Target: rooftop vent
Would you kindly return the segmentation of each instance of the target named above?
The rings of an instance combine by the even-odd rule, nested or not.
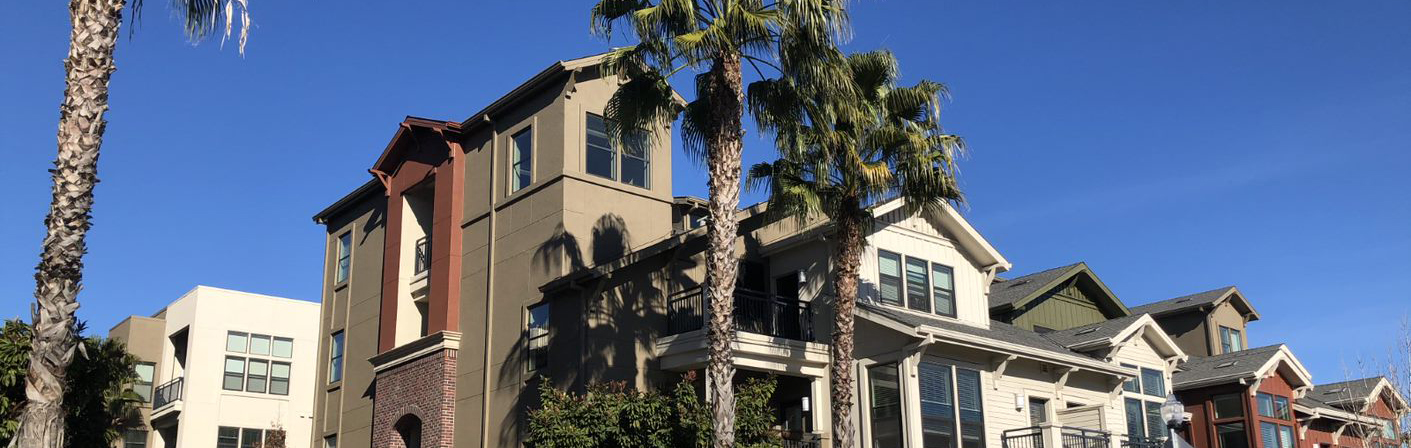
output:
[[[1100,329],[1102,327],[1093,327],[1076,332],[1075,335],[1083,335],[1093,333]]]
[[[1346,393],[1350,390],[1347,388],[1336,388],[1338,389],[1330,390],[1324,393],[1325,395],[1334,394],[1339,394]]]
[[[1229,362],[1222,363],[1214,367],[1218,369],[1222,368],[1226,368],[1234,366],[1237,364],[1237,361],[1227,361]]]
[[[1181,303],[1188,302],[1192,299],[1186,298],[1182,298],[1175,301],[1173,302],[1176,303]]]

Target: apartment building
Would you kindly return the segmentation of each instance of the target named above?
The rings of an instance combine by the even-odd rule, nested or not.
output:
[[[1404,446],[1402,421],[1408,412],[1407,402],[1386,377],[1377,376],[1314,386],[1306,395],[1295,402],[1294,409],[1297,417],[1303,424],[1300,447],[1317,448],[1347,447],[1352,448],[1375,448]]]
[[[318,343],[318,303],[202,286],[198,286],[151,316],[129,316],[110,330],[109,337],[124,341],[140,362],[137,367],[139,382],[132,388],[145,400],[140,409],[144,428],[127,432],[120,444],[124,448],[214,446],[220,448],[245,448],[261,445],[272,429],[286,430],[286,447],[308,447],[315,387],[314,368]]]
[[[311,443],[327,447],[468,447],[519,446],[541,380],[572,391],[600,381],[625,381],[640,388],[660,388],[706,365],[703,200],[672,196],[670,128],[655,129],[645,144],[621,149],[607,140],[602,113],[619,80],[599,72],[597,56],[556,62],[463,122],[407,117],[371,166],[372,179],[314,216],[327,230],[318,390]],[[855,426],[863,447],[934,446],[1069,446],[1073,443],[1154,446],[1152,409],[1169,394],[1175,367],[1187,354],[1150,316],[1131,313],[1084,264],[1039,277],[996,281],[1011,265],[957,212],[949,208],[907,216],[898,200],[875,205],[876,226],[867,236],[857,322]],[[771,374],[780,382],[773,402],[783,435],[800,446],[830,446],[828,348],[833,303],[828,222],[770,222],[761,204],[739,212],[741,271],[736,288],[736,362],[740,379]]]

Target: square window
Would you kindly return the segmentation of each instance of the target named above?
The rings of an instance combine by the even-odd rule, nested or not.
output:
[[[259,446],[263,439],[262,434],[263,430],[259,429],[246,428],[241,430],[241,448],[255,448]]]
[[[145,448],[147,444],[146,442],[148,434],[148,431],[138,430],[128,430],[124,432],[123,445],[124,448]]]
[[[240,429],[232,427],[218,427],[218,435],[217,448],[240,448],[239,440],[240,436]]]
[[[1244,416],[1243,409],[1243,396],[1237,393],[1235,394],[1220,395],[1212,397],[1215,419],[1238,418]]]
[[[274,337],[271,351],[273,356],[285,358],[291,358],[293,349],[292,347],[293,343],[292,339],[288,338]]]
[[[324,437],[324,448],[338,448],[338,439],[337,435],[332,435]]]
[[[1217,424],[1216,427],[1217,439],[1220,445],[1216,448],[1249,448],[1244,423],[1240,422]]]
[[[1141,368],[1142,393],[1147,395],[1163,397],[1167,396],[1164,380],[1163,372],[1158,370],[1146,368]]]
[[[262,335],[251,335],[249,339],[249,353],[257,355],[270,355],[270,350],[271,340],[270,336]]]
[[[1262,417],[1271,418],[1276,418],[1274,407],[1274,401],[1272,395],[1265,393],[1258,393],[1257,395],[1258,415]]]
[[[227,341],[227,346],[226,350],[230,352],[243,353],[247,351],[248,334],[241,332],[228,332]]]

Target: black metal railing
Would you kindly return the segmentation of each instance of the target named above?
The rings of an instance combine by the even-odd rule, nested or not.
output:
[[[1002,432],[1001,436],[1003,448],[1045,448],[1043,427],[1031,427],[1006,430]]]
[[[819,436],[815,434],[804,434],[796,436],[785,435],[780,442],[780,448],[819,448],[821,445]]]
[[[737,288],[735,292],[734,310],[736,330],[803,341],[813,341],[813,311],[810,303],[791,298],[769,295],[761,292]],[[703,288],[697,287],[676,293],[669,297],[667,305],[668,334],[678,334],[703,328],[708,309]]]
[[[1068,427],[1060,427],[1060,431],[1063,448],[1109,448],[1112,436],[1108,432],[1083,428]]]
[[[1109,448],[1111,441],[1111,434],[1105,431],[1075,427],[1053,426],[1034,426],[1003,431],[1001,436],[1003,448],[1045,448],[1047,439],[1051,431],[1056,431],[1061,448]]]
[[[179,377],[158,386],[155,390],[152,403],[153,409],[159,409],[170,403],[176,402],[182,400],[183,384],[183,378]]]
[[[430,268],[431,254],[428,237],[422,237],[416,241],[415,249],[414,268],[414,276],[427,271]]]
[[[1122,437],[1121,444],[1122,448],[1162,448],[1165,444],[1165,438],[1159,438],[1132,436],[1123,435]]]

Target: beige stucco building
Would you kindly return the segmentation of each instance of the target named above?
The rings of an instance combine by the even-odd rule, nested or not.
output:
[[[139,361],[139,382],[133,389],[146,398],[141,409],[145,428],[127,433],[121,445],[128,447],[172,447],[213,446],[221,448],[245,447],[264,439],[271,429],[280,428],[286,430],[286,447],[297,448],[308,446],[314,396],[319,307],[317,303],[203,286],[198,286],[149,317],[131,316],[113,327],[108,336],[124,341]]]

